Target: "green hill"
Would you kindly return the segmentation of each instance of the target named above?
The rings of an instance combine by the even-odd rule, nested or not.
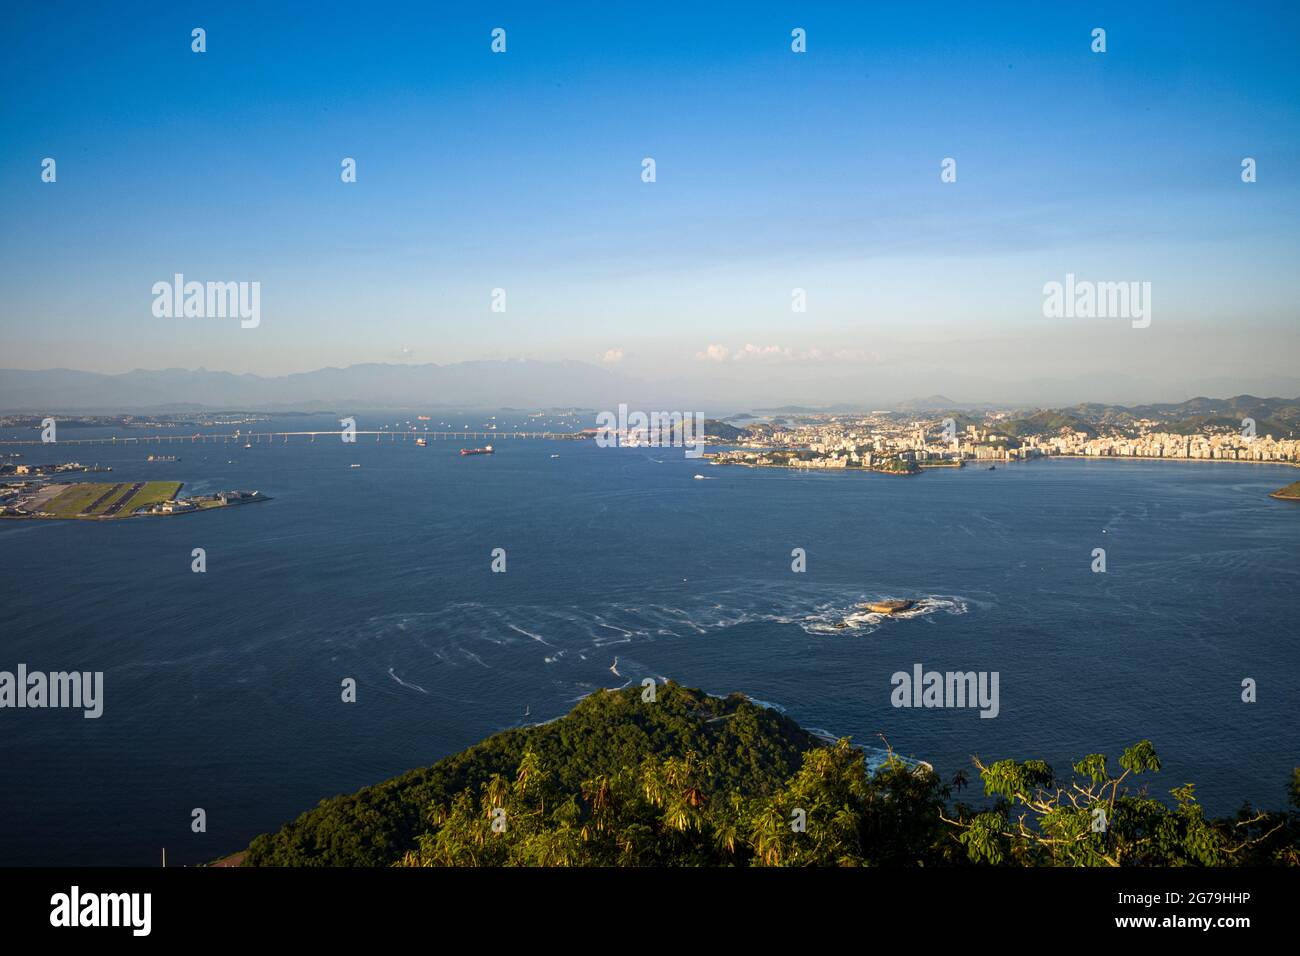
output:
[[[1271,493],[1271,497],[1287,500],[1300,500],[1300,481],[1297,481],[1276,491]]]
[[[743,441],[752,438],[751,433],[745,428],[737,427],[721,420],[707,419],[704,425],[704,434],[710,438],[726,441]]]
[[[506,731],[426,768],[416,770],[349,795],[326,800],[276,833],[256,838],[250,846],[249,864],[374,866],[392,863],[415,844],[416,835],[429,831],[426,810],[463,792],[477,793],[497,775],[513,779],[527,752],[546,766],[556,788],[575,793],[588,778],[639,766],[644,757],[681,758],[690,752],[717,764],[705,788],[714,797],[736,790],[758,794],[772,792],[799,767],[802,753],[818,741],[781,714],[755,705],[739,694],[721,700],[671,683],[658,687],[654,704],[642,703],[640,687],[621,692],[599,691],[581,701],[568,716],[543,725]]]
[[[1031,436],[1055,435],[1064,430],[1084,433],[1090,437],[1095,437],[1097,433],[1095,427],[1082,419],[1070,414],[1060,411],[1041,410],[1030,415],[1017,418],[999,424],[995,430],[1012,438]]]
[[[1300,813],[1243,810],[1233,820],[1206,820],[1188,784],[1170,790],[1172,802],[1147,796],[1148,777],[1161,766],[1151,743],[1142,740],[1124,752],[1116,765],[1097,754],[1086,756],[1060,777],[1043,761],[976,763],[971,782],[961,771],[947,784],[927,765],[891,758],[872,774],[862,752],[845,740],[828,745],[778,713],[736,694],[722,700],[672,683],[657,686],[657,700],[645,701],[641,687],[594,693],[554,722],[495,735],[461,753],[350,795],[328,799],[276,832],[254,838],[242,860],[244,866],[767,865],[1217,865],[1300,864]],[[984,785],[976,806],[959,801],[967,783]],[[1292,802],[1300,806],[1299,768],[1289,784]],[[1104,833],[1093,829],[1099,809],[1110,823]]]

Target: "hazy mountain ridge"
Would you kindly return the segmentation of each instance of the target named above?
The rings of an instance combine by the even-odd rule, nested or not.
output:
[[[29,414],[240,409],[267,411],[340,411],[349,409],[466,407],[499,408],[577,407],[613,409],[625,401],[634,408],[691,411],[714,404],[598,365],[580,361],[478,360],[441,365],[368,363],[279,376],[177,368],[108,374],[61,368],[44,370],[0,370],[0,412]],[[1084,403],[1063,407],[955,401],[941,394],[888,404],[871,402],[757,407],[753,411],[789,415],[852,415],[886,407],[912,415],[950,415],[962,422],[975,422],[981,414],[1000,409],[1017,413],[1007,425],[1016,436],[1066,428],[1088,432],[1145,419],[1188,428],[1240,427],[1242,418],[1254,418],[1258,434],[1288,435],[1300,430],[1300,398],[1259,397],[1246,394],[1220,399],[1199,396],[1183,402],[1126,406],[1106,403]]]
[[[44,412],[178,408],[244,407],[263,410],[416,407],[592,406],[613,407],[630,396],[644,395],[649,389],[637,380],[588,363],[573,361],[523,361],[474,361],[443,365],[365,364],[271,377],[196,369],[135,370],[114,375],[63,369],[39,370],[0,370],[0,409],[12,412]]]

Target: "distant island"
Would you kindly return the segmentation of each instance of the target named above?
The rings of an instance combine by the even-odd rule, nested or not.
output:
[[[1285,500],[1300,500],[1300,481],[1297,481],[1274,492],[1270,493],[1270,497]]]
[[[19,519],[60,519],[107,520],[146,515],[175,515],[271,500],[258,491],[224,491],[208,495],[179,497],[183,483],[174,481],[146,481],[114,483],[79,482],[70,484],[46,483],[18,483],[0,486],[0,518]]]
[[[1169,801],[1147,796],[1161,762],[1149,741],[1138,741],[1114,761],[1093,753],[1059,774],[1041,760],[974,762],[971,781],[962,769],[945,781],[928,763],[900,758],[888,749],[869,755],[846,739],[830,740],[737,693],[723,699],[667,681],[648,702],[641,687],[595,691],[558,720],[499,733],[458,754],[348,795],[326,799],[277,831],[256,837],[246,850],[213,862],[219,866],[970,866],[1179,866],[1295,865],[1300,862],[1300,767],[1290,774],[1291,810],[1261,811],[1245,806],[1232,819],[1207,819],[1189,784],[1174,786]],[[1107,832],[1094,832],[1094,808],[1107,814]]]

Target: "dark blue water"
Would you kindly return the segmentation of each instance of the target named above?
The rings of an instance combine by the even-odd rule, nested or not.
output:
[[[928,473],[915,478],[711,467],[668,449],[600,449],[592,443],[498,440],[496,456],[461,459],[457,443],[393,444],[364,440],[313,444],[27,449],[27,460],[103,461],[116,481],[173,477],[193,492],[256,487],[274,501],[199,515],[113,522],[0,522],[0,669],[105,671],[105,716],[87,721],[76,711],[0,710],[0,864],[141,864],[203,861],[235,849],[318,802],[445,756],[501,729],[561,715],[590,690],[661,676],[720,694],[738,690],[780,706],[801,723],[874,744],[883,732],[896,750],[929,760],[946,778],[971,758],[1042,757],[1063,771],[1073,758],[1151,738],[1165,763],[1153,793],[1192,781],[1211,812],[1230,813],[1244,800],[1282,807],[1288,770],[1300,762],[1299,506],[1265,496],[1297,476],[1292,468],[1213,463],[1056,461]],[[928,669],[999,671],[1001,713],[890,707],[891,674],[920,662]],[[862,599],[927,598],[925,609],[903,621],[858,616],[852,629],[832,628]],[[1239,701],[1244,677],[1259,682],[1259,703]],[[358,703],[340,702],[342,678],[358,681]],[[207,574],[191,573],[191,549],[207,549]],[[791,573],[791,549],[807,549],[807,573]],[[191,833],[191,809],[207,810],[207,833]],[[491,550],[506,548],[507,573],[491,573]],[[1091,572],[1093,548],[1106,548],[1108,573]],[[149,451],[182,455],[176,464],[145,463]]]

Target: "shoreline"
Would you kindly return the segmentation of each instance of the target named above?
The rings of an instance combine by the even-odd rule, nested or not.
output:
[[[1300,468],[1300,462],[1282,460],[1262,461],[1247,459],[1180,458],[1149,456],[1099,456],[1059,454],[1048,456],[1041,456],[1037,459],[1011,459],[1011,461],[1047,460],[1059,458],[1092,461],[1145,461],[1223,464],[1269,465]]]
[[[899,475],[914,475],[927,470],[948,469],[961,469],[972,465],[988,463],[992,464],[1019,465],[1059,459],[1086,461],[1113,461],[1226,464],[1291,467],[1300,469],[1300,462],[1284,461],[1260,461],[1244,459],[1171,458],[1148,456],[1097,456],[1059,454],[1022,458],[963,459],[960,464],[931,464],[917,463],[918,471],[912,472],[885,471],[872,468],[850,467],[803,467],[786,464],[761,464],[749,462],[727,462],[709,461],[712,466],[737,466],[753,468],[770,468],[825,472],[856,472]]]
[[[198,502],[195,506],[173,511],[149,511],[141,512],[137,510],[90,513],[80,512],[65,514],[44,511],[15,514],[9,513],[0,513],[0,520],[27,521],[122,521],[134,518],[173,517],[248,505],[273,500],[270,496],[263,495],[233,500],[221,500],[220,495],[237,493],[221,492],[210,496],[200,496],[193,501]],[[124,497],[113,499],[110,507],[129,504],[138,492],[143,491],[151,482],[144,482],[140,488],[128,491]],[[75,482],[65,485],[54,481],[48,485],[66,489],[43,501],[42,506],[56,502],[63,493],[77,485],[86,483]],[[185,486],[185,482],[161,482],[175,485],[172,495],[177,496]],[[145,504],[135,507],[152,507],[167,499],[158,499],[151,501],[146,499]]]
[[[751,462],[722,462],[712,461],[708,464],[717,467],[740,467],[760,469],[765,468],[814,472],[852,473],[907,477],[919,475],[925,469],[920,467],[915,471],[897,471],[869,468],[842,466],[844,467],[801,467],[796,465],[774,464],[762,464]]]

